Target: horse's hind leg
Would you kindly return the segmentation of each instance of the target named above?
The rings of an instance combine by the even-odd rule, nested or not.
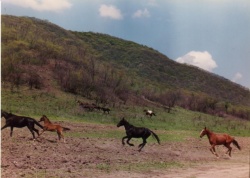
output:
[[[144,146],[145,146],[147,142],[145,138],[143,138],[143,143],[138,146],[140,149],[138,151],[140,152]]]
[[[224,146],[228,148],[228,149],[225,154],[227,154],[228,153],[231,158],[231,154],[232,146],[231,148],[230,144],[225,144]]]
[[[34,128],[29,127],[28,128],[32,134],[33,138],[34,141],[35,139],[35,135],[33,129]]]
[[[60,142],[61,138],[64,140],[65,143],[64,137],[62,133],[62,130],[57,130],[58,138]]]

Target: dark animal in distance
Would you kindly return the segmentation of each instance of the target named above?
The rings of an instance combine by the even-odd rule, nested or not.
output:
[[[111,110],[108,108],[101,107],[101,111],[102,109],[105,115],[106,112],[109,114]]]
[[[6,111],[1,111],[1,117],[4,117],[6,120],[6,124],[0,129],[2,130],[8,127],[12,128],[11,129],[10,136],[12,137],[14,127],[18,128],[27,127],[30,131],[32,135],[34,140],[35,140],[35,136],[34,131],[39,135],[39,131],[35,128],[35,124],[36,125],[43,129],[43,126],[34,119],[29,117],[23,116],[18,116],[11,113],[5,112]]]
[[[44,125],[43,130],[40,135],[45,131],[50,131],[55,132],[55,131],[57,132],[59,141],[60,141],[61,137],[64,141],[65,143],[64,137],[62,132],[67,130],[71,130],[69,128],[63,127],[57,124],[53,124],[44,114],[40,119],[40,121],[38,122],[40,122],[44,121]]]
[[[145,146],[147,142],[146,139],[152,134],[153,136],[157,141],[160,145],[160,140],[159,138],[154,132],[147,128],[141,127],[136,127],[132,125],[127,121],[126,121],[123,117],[117,125],[117,127],[124,126],[126,131],[126,136],[122,138],[122,144],[125,145],[124,140],[127,139],[127,144],[131,146],[135,146],[132,144],[128,142],[132,139],[130,138],[142,138],[143,142],[138,146],[139,148],[138,152],[139,151],[141,151],[144,146]]]
[[[79,105],[80,106],[84,109],[87,109],[88,111],[92,111],[96,109],[96,110],[100,111],[101,109],[105,115],[105,113],[109,114],[111,110],[108,108],[97,106],[96,104],[92,103],[93,104],[85,103],[84,103],[78,100],[77,102]]]
[[[84,109],[87,109],[89,111],[93,111],[95,109],[99,110],[102,109],[95,104],[84,103],[78,100],[77,102],[79,105],[80,106]]]
[[[215,150],[215,146],[218,145],[223,145],[228,148],[226,154],[228,153],[231,158],[231,153],[232,147],[230,145],[232,142],[240,151],[241,149],[241,148],[236,140],[231,136],[227,134],[219,134],[213,133],[213,132],[209,130],[205,127],[201,132],[200,134],[200,138],[201,138],[205,135],[207,135],[209,142],[211,145],[210,152],[211,150],[212,154],[215,154],[218,159],[218,155]]]
[[[150,116],[150,119],[152,116],[156,116],[156,115],[152,110],[142,110],[144,111],[146,115]]]

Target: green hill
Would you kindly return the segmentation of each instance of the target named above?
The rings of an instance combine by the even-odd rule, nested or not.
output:
[[[47,90],[48,91],[59,90],[81,96],[89,100],[93,100],[98,104],[108,105],[120,103],[126,104],[127,102],[138,103],[141,98],[172,107],[174,105],[178,105],[185,108],[204,112],[213,111],[217,108],[227,110],[230,104],[232,114],[249,119],[250,95],[249,90],[222,77],[205,71],[195,67],[177,63],[166,56],[151,48],[118,38],[103,34],[88,32],[79,32],[69,31],[47,21],[29,17],[19,17],[3,15],[2,20],[2,85],[8,83],[12,91],[21,86],[27,86],[31,89]],[[232,110],[232,105],[236,108]]]

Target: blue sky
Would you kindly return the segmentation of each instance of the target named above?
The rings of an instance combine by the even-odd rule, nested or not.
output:
[[[29,16],[47,20],[69,30],[86,32],[90,31],[103,33],[129,40],[151,47],[166,55],[171,59],[181,63],[186,63],[197,66],[203,69],[217,74],[244,86],[250,88],[250,0],[1,0],[1,14],[7,14],[21,16]]]

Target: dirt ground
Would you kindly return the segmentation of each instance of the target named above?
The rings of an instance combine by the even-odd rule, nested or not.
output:
[[[70,137],[66,135],[66,143],[56,141],[57,137],[56,133],[46,132],[36,141],[31,140],[32,136],[29,132],[27,128],[18,129],[14,129],[14,133],[12,138],[9,137],[10,131],[9,127],[1,132],[1,178],[30,177],[68,177],[66,178],[75,177],[95,177],[110,178],[125,177],[138,178],[142,177],[185,178],[206,178],[210,177],[245,178],[249,178],[250,162],[249,164],[250,138],[242,137],[236,137],[242,148],[240,152],[234,145],[231,158],[224,154],[226,150],[222,145],[216,148],[220,157],[218,160],[209,150],[209,144],[206,136],[202,139],[197,138],[189,138],[182,142],[165,142],[160,145],[152,142],[148,143],[141,152],[137,152],[138,147],[122,146],[121,139],[109,138],[98,138],[84,136],[96,132],[104,132],[108,130],[125,129],[114,126],[91,124],[85,124],[62,122],[61,125],[66,126],[74,130],[75,136]],[[133,138],[132,142],[136,144],[141,143]]]

